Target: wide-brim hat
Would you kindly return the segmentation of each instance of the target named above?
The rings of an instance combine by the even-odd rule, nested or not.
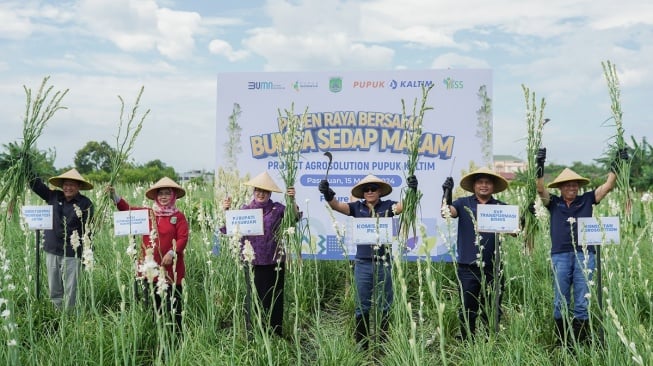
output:
[[[581,176],[569,168],[565,168],[554,180],[554,181],[548,184],[548,188],[559,188],[559,186],[566,182],[573,181],[578,181],[579,186],[583,186],[589,183],[590,180]]]
[[[177,199],[183,197],[186,193],[184,189],[178,184],[169,177],[163,177],[158,181],[151,186],[145,193],[146,197],[152,200],[156,199],[159,188],[170,188],[175,191],[175,195]]]
[[[362,179],[352,188],[351,192],[352,196],[360,199],[364,198],[364,194],[363,189],[367,184],[378,184],[379,197],[383,197],[389,195],[392,191],[392,187],[387,183],[381,179],[375,176],[370,174]]]
[[[265,171],[255,177],[244,183],[244,185],[250,186],[264,190],[268,191],[273,192],[281,193],[282,191],[276,184],[270,175]]]
[[[494,181],[494,186],[493,193],[498,193],[503,191],[508,188],[508,181],[500,175],[496,173],[488,168],[482,167],[472,172],[467,174],[461,178],[460,187],[469,192],[474,193],[474,184],[478,177],[479,176],[488,176]]]
[[[80,183],[80,190],[90,190],[94,187],[90,182],[86,181],[77,170],[74,168],[58,176],[53,177],[49,179],[49,183],[57,187],[62,188],[64,180],[72,180],[76,181]]]

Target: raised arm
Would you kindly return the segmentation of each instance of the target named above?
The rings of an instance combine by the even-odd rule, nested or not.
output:
[[[321,180],[318,187],[319,191],[323,194],[325,200],[332,209],[345,215],[350,215],[350,209],[348,204],[344,202],[341,202],[335,199],[335,192],[331,189],[327,180]]]
[[[616,184],[617,178],[617,173],[619,170],[621,165],[621,161],[629,161],[629,155],[627,150],[628,149],[624,148],[617,151],[615,158],[612,163],[610,172],[609,172],[605,183],[598,187],[595,191],[595,201],[598,203],[613,189]]]

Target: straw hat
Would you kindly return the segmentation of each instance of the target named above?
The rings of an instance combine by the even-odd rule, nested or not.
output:
[[[565,168],[554,180],[554,181],[548,184],[548,188],[559,188],[559,186],[566,182],[573,181],[578,181],[579,186],[583,186],[589,183],[590,180],[581,176],[569,168]]]
[[[488,176],[493,179],[494,184],[494,188],[493,193],[498,193],[503,191],[508,188],[508,184],[507,180],[500,175],[485,167],[482,167],[466,175],[461,178],[460,185],[463,189],[469,192],[474,193],[474,184],[479,175],[483,175]]]
[[[250,186],[268,191],[273,192],[281,193],[282,191],[276,184],[269,174],[265,171],[243,184],[249,186]]]
[[[379,197],[383,197],[389,195],[392,191],[392,187],[387,183],[379,178],[375,176],[370,174],[361,180],[352,188],[351,192],[352,196],[360,199],[364,198],[363,187],[369,184],[373,183],[378,185],[379,193]]]
[[[62,188],[64,180],[71,180],[79,182],[80,186],[80,190],[90,190],[94,187],[92,184],[85,180],[77,170],[74,168],[58,176],[53,177],[49,179],[49,183],[57,187]]]
[[[159,189],[162,188],[170,188],[174,190],[177,199],[185,196],[185,190],[178,184],[174,181],[168,177],[163,177],[149,188],[145,193],[146,197],[152,200],[155,200]]]

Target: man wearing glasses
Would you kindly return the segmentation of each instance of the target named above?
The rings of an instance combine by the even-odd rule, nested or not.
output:
[[[356,326],[355,339],[363,349],[368,349],[369,317],[373,294],[376,288],[378,307],[382,309],[381,324],[381,339],[386,340],[389,321],[389,311],[393,300],[391,255],[390,248],[374,243],[370,244],[357,245],[355,258],[354,277],[357,293],[355,313]],[[333,210],[355,218],[391,217],[402,212],[404,204],[391,200],[380,200],[392,192],[392,187],[381,179],[373,175],[368,175],[357,183],[351,190],[351,195],[359,199],[354,202],[343,202],[335,198],[335,192],[330,188],[327,180],[322,180],[319,185],[319,190],[323,195],[325,200]],[[409,176],[407,180],[407,186],[416,191],[418,183],[415,176]]]

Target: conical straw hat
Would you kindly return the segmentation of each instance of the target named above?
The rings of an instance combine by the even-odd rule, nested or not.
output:
[[[479,175],[484,175],[488,176],[493,179],[494,186],[493,193],[498,193],[503,191],[508,188],[508,184],[507,180],[500,175],[496,173],[488,168],[482,167],[466,175],[461,178],[460,185],[463,189],[469,192],[474,193],[474,183]]]
[[[392,191],[392,187],[387,183],[381,179],[371,174],[365,177],[361,180],[352,188],[351,192],[352,196],[360,199],[364,198],[364,194],[363,189],[367,184],[373,183],[378,185],[379,197],[383,197],[389,195]]]
[[[579,186],[583,186],[589,183],[590,180],[581,176],[569,168],[565,168],[554,180],[554,181],[548,184],[548,188],[559,188],[559,186],[566,182],[573,181],[578,181]]]
[[[163,177],[149,188],[146,192],[146,197],[152,200],[155,200],[159,189],[162,188],[170,188],[174,190],[177,199],[185,196],[185,190],[178,184],[169,177]]]
[[[85,180],[77,170],[74,168],[58,176],[53,177],[49,179],[49,183],[57,187],[62,188],[64,180],[72,180],[76,181],[80,183],[80,190],[90,190],[94,187],[92,184]]]
[[[281,193],[282,191],[276,184],[269,174],[265,171],[243,184],[249,186],[250,186],[264,190],[268,191],[273,192]]]

